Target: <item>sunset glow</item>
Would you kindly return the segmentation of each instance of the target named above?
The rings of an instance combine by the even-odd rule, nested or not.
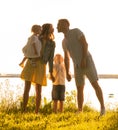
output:
[[[39,24],[41,25],[48,22],[52,23],[55,29],[56,52],[63,53],[61,45],[61,42],[63,38],[63,34],[57,32],[56,25],[59,18],[65,18],[69,19],[72,28],[76,27],[81,29],[84,33],[86,37],[87,41],[89,45],[89,49],[93,56],[98,72],[98,73],[113,74],[118,74],[118,62],[117,57],[118,53],[117,49],[118,39],[117,37],[118,33],[118,14],[117,16],[118,9],[116,4],[117,0],[62,0],[64,1],[58,0],[5,0],[0,2],[0,14],[1,18],[0,31],[0,41],[1,45],[0,50],[0,73],[20,73],[21,69],[18,64],[21,60],[23,56],[22,51],[21,51],[31,33],[30,34],[30,29],[33,24]]]

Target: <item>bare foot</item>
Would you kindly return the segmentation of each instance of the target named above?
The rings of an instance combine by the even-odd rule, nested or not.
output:
[[[18,65],[23,68],[25,66],[23,65],[25,64],[21,63]]]

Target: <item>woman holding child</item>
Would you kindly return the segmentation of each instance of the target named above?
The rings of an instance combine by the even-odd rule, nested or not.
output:
[[[46,64],[49,63],[49,70],[51,77],[52,81],[54,81],[54,78],[52,74],[53,68],[53,60],[55,48],[54,35],[54,30],[52,24],[47,23],[43,25],[42,28],[41,34],[39,36],[39,40],[40,40],[42,45],[40,53],[40,57],[34,58],[28,58],[26,64],[21,73],[21,77],[24,81],[25,79],[25,84],[23,98],[23,110],[25,113],[29,97],[29,92],[31,87],[31,83],[33,83],[35,85],[36,95],[36,106],[35,111],[36,115],[38,113],[41,102],[41,96],[42,86],[46,86],[47,85],[46,72]],[[35,61],[35,66],[32,66],[31,61],[31,60]]]

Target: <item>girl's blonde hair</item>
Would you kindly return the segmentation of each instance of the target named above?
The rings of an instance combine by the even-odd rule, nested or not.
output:
[[[39,32],[39,29],[41,29],[41,26],[39,25],[33,25],[31,29],[31,32],[35,33]]]
[[[60,64],[64,62],[64,58],[63,57],[61,54],[56,54],[54,58],[54,62],[57,64]]]

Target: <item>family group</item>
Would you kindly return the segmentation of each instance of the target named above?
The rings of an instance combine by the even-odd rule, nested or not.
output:
[[[58,46],[54,40],[55,38],[53,25],[50,23],[46,23],[41,26],[39,25],[33,25],[31,29],[32,34],[28,39],[27,43],[23,48],[22,50],[24,54],[24,57],[20,64],[19,64],[23,69],[20,76],[25,82],[24,88],[23,99],[23,104],[22,109],[24,113],[26,110],[29,97],[29,92],[31,87],[31,83],[35,85],[36,99],[36,104],[35,113],[38,114],[41,103],[41,98],[42,86],[47,86],[46,67],[47,63],[49,67],[49,72],[50,78],[52,81],[52,90],[53,110],[56,114],[57,113],[58,101],[59,103],[59,111],[63,113],[63,108],[65,97],[65,79],[66,79],[71,82],[72,75],[71,77],[70,68],[70,58],[72,58],[73,64],[74,74],[75,84],[76,82],[77,93],[78,113],[79,113],[83,111],[84,94],[83,92],[85,83],[85,76],[88,78],[91,84],[95,91],[97,97],[100,104],[100,116],[104,115],[105,113],[105,108],[103,95],[102,90],[98,82],[98,76],[94,62],[92,56],[89,51],[88,48],[88,44],[85,37],[84,33],[78,28],[70,29],[70,24],[68,19],[59,19],[57,25],[57,31],[63,33],[64,37],[62,41],[62,46],[64,53],[64,57],[60,54],[55,54],[55,47],[59,47]]]

